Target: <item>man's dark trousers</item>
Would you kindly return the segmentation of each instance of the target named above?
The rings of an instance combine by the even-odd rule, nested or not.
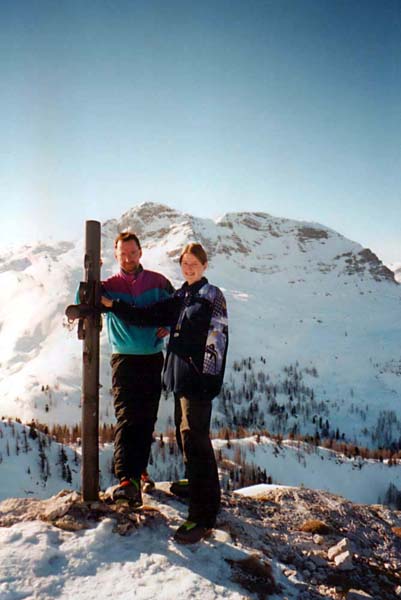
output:
[[[175,394],[175,421],[177,436],[177,442],[183,454],[186,472],[189,483],[189,501],[188,520],[192,521],[207,527],[214,527],[218,510],[220,506],[220,489],[217,466],[214,452],[209,435],[212,406],[212,397],[203,394],[193,395]]]
[[[141,474],[147,467],[154,428],[156,421],[161,391],[161,372],[163,365],[163,354],[141,355],[113,354],[111,359],[112,375],[112,385],[114,401],[115,414],[117,422],[114,443],[114,470],[117,478],[134,478],[139,479]]]

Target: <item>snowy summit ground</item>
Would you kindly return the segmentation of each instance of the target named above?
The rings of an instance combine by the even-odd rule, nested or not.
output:
[[[141,515],[101,502],[83,504],[78,495],[62,493],[46,501],[10,500],[0,503],[0,597],[4,600],[69,600],[73,598],[88,600],[110,598],[150,600],[157,597],[167,600],[192,598],[206,600],[221,598],[236,600],[269,598],[273,600],[373,599],[392,600],[401,593],[400,515],[381,507],[355,506],[336,496],[281,486],[256,486],[248,499],[249,490],[243,490],[242,495],[224,495],[216,530],[209,539],[190,547],[180,546],[172,540],[172,533],[183,517],[186,507],[166,493],[169,485],[160,483],[152,496],[145,496],[146,508]]]

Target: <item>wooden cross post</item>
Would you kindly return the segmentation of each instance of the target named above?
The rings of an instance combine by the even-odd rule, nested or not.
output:
[[[88,502],[98,500],[99,482],[99,336],[101,328],[101,316],[99,311],[101,294],[100,267],[101,225],[96,221],[85,221],[85,250],[84,265],[85,281],[81,282],[79,288],[79,298],[80,304],[67,307],[66,314],[70,321],[78,319],[78,338],[83,340],[82,400],[82,486],[83,500]]]

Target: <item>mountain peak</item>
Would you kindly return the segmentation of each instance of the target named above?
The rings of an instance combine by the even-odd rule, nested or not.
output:
[[[164,204],[147,201],[133,207],[127,211],[122,215],[122,219],[131,217],[134,218],[139,218],[145,221],[145,220],[154,218],[165,217],[175,217],[182,213],[180,213],[174,209]]]

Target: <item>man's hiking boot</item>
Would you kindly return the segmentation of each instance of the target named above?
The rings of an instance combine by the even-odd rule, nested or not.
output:
[[[143,503],[142,498],[140,481],[136,479],[133,478],[129,479],[122,479],[118,487],[116,487],[113,493],[113,498],[114,502],[119,503],[127,504],[133,508],[137,508],[141,507]]]
[[[185,521],[177,530],[174,535],[174,540],[179,543],[184,544],[193,544],[198,542],[202,539],[207,538],[212,533],[212,528],[210,528],[203,526],[191,521]]]
[[[152,480],[147,471],[144,471],[141,476],[141,483],[142,491],[145,493],[151,493],[155,488],[155,482]]]
[[[189,496],[189,484],[188,479],[182,479],[180,480],[174,481],[170,486],[170,492],[177,496],[181,497],[182,498],[188,498]]]

